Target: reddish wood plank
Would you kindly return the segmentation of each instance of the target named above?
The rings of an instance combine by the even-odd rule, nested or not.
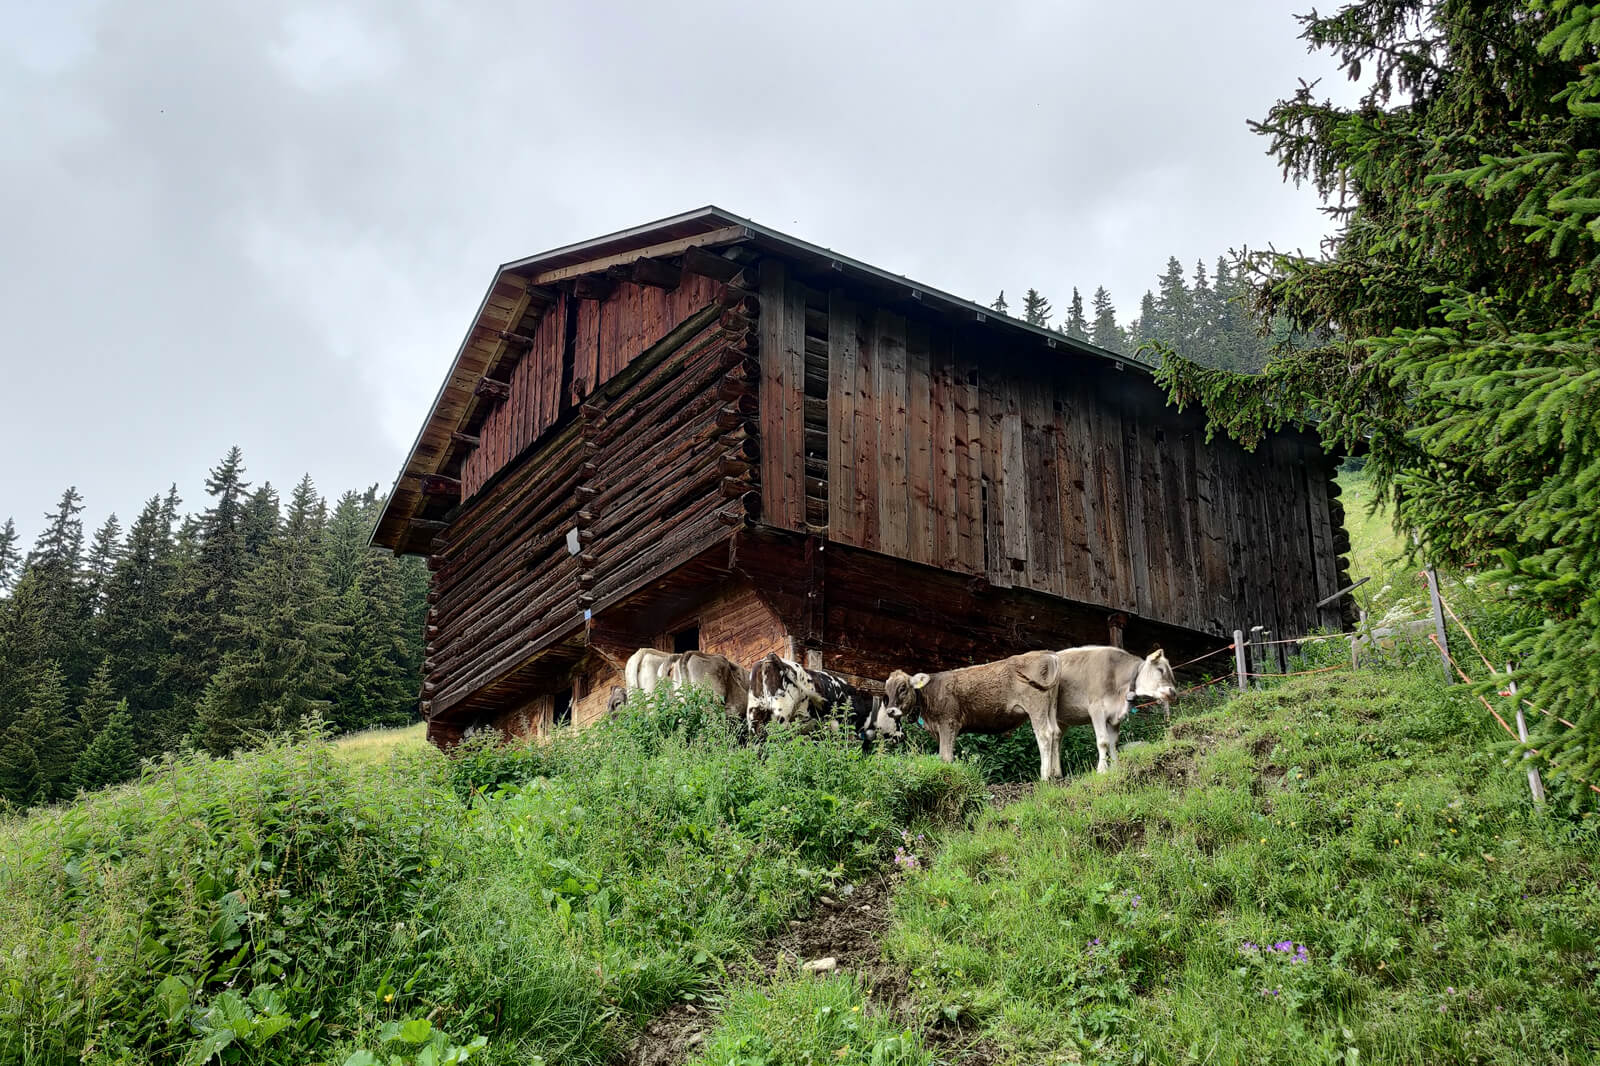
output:
[[[855,376],[860,357],[855,308],[840,289],[833,289],[828,296],[829,316],[829,536],[843,543],[860,545],[859,529],[862,501],[859,494],[855,445],[856,400]]]
[[[805,528],[806,522],[805,439],[805,334],[806,288],[792,277],[787,279],[784,292],[782,332],[782,349],[785,411],[783,417],[785,465],[785,512],[782,524],[789,528]]]
[[[906,382],[907,490],[908,505],[906,527],[907,557],[915,561],[940,566],[942,559],[935,547],[934,461],[931,393],[933,372],[930,331],[927,324],[913,319],[907,322],[905,378]]]
[[[876,550],[881,548],[878,455],[881,426],[878,417],[877,339],[868,312],[854,304],[845,304],[855,322],[855,342],[858,358],[854,373],[856,394],[853,424],[857,511],[856,532],[858,546]]]
[[[893,555],[907,558],[909,512],[908,495],[907,396],[905,318],[880,307],[874,315],[875,357],[879,427],[878,454],[879,481],[878,490],[880,550]]]

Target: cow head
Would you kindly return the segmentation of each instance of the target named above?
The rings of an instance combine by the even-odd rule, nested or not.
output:
[[[1170,702],[1179,694],[1173,670],[1163,651],[1158,647],[1141,662],[1131,690],[1131,695],[1142,698],[1153,698],[1159,700],[1170,713]]]
[[[874,697],[871,710],[862,726],[862,739],[869,746],[875,741],[879,740],[895,744],[902,743],[907,739],[902,724],[902,714],[897,710],[891,711],[887,703],[878,697]]]
[[[908,675],[903,671],[895,670],[885,683],[885,694],[882,713],[893,719],[897,727],[906,719],[915,720],[921,716],[924,703],[923,690],[930,680],[928,673]]]
[[[608,697],[607,708],[607,713],[613,713],[623,706],[627,698],[627,690],[622,686],[612,686]]]
[[[820,698],[810,677],[803,668],[775,654],[769,654],[752,668],[747,701],[747,722],[753,730],[767,723],[790,724],[809,716],[813,703],[820,703]]]

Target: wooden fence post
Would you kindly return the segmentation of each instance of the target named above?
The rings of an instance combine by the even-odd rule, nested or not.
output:
[[[1360,642],[1361,634],[1366,630],[1367,614],[1366,610],[1359,610],[1357,625],[1350,639],[1350,645],[1352,669],[1357,670],[1360,666]]]
[[[1519,737],[1524,745],[1528,744],[1529,736],[1521,701],[1518,696],[1516,683],[1510,680],[1508,688],[1515,710],[1515,717]],[[1535,804],[1542,805],[1545,801],[1545,793],[1540,774],[1537,766],[1529,766],[1528,777],[1531,794]],[[1525,760],[1532,758],[1532,752],[1527,752],[1523,755]],[[1508,675],[1513,668],[1513,664],[1507,664]]]
[[[1244,632],[1239,629],[1234,629],[1233,634],[1237,680],[1238,688],[1242,691],[1248,690],[1248,672]]]
[[[1447,685],[1452,684],[1456,679],[1452,669],[1437,572],[1434,567],[1429,566],[1425,572],[1430,598],[1435,631],[1441,658],[1442,667]]]
[[[1250,635],[1250,644],[1262,650],[1257,653],[1253,653],[1249,658],[1249,662],[1257,676],[1255,680],[1256,687],[1260,688],[1265,686],[1265,680],[1264,675],[1268,672],[1266,668],[1268,656],[1270,652],[1264,642],[1268,632],[1262,625],[1251,626]]]

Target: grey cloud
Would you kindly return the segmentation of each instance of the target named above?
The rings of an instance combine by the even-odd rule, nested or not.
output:
[[[5,397],[0,514],[14,513],[29,538],[63,486],[75,482],[88,498],[91,523],[113,509],[126,517],[173,478],[198,507],[204,470],[232,443],[243,445],[252,478],[286,485],[308,469],[326,492],[392,478],[496,263],[710,202],[979,301],[1035,284],[1064,308],[1071,286],[1109,285],[1127,318],[1169,253],[1190,262],[1242,243],[1312,246],[1323,227],[1309,194],[1286,188],[1244,123],[1318,67],[1295,39],[1294,3],[1194,4],[549,4],[360,0],[339,4],[105,0],[24,10],[0,59],[0,227],[6,237],[0,303],[0,361]]]

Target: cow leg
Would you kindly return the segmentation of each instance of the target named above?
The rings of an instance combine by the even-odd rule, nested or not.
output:
[[[1107,737],[1109,744],[1109,761],[1112,769],[1116,769],[1119,764],[1118,750],[1120,733],[1120,724],[1108,717],[1106,724]]]
[[[1062,777],[1059,763],[1061,730],[1053,707],[1030,708],[1028,712],[1039,750],[1041,763],[1040,778],[1046,781]]]
[[[1109,773],[1109,763],[1114,754],[1114,740],[1109,728],[1106,715],[1103,709],[1097,707],[1090,710],[1091,722],[1095,732],[1099,757],[1096,773]]]
[[[959,729],[954,723],[942,723],[936,727],[938,739],[940,760],[951,764],[954,760],[955,742]]]

